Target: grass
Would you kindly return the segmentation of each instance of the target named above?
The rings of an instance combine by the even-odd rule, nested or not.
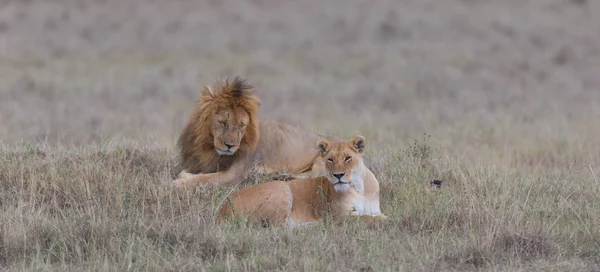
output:
[[[289,230],[252,225],[241,219],[227,224],[214,223],[213,212],[221,200],[219,187],[177,191],[162,184],[174,175],[176,157],[170,149],[144,146],[128,141],[76,148],[70,148],[25,144],[3,144],[0,165],[1,194],[0,253],[2,267],[9,270],[222,270],[381,271],[390,270],[532,270],[555,271],[597,269],[600,263],[599,192],[596,176],[585,167],[564,173],[534,173],[512,169],[501,170],[486,166],[464,166],[447,156],[441,148],[430,147],[426,137],[401,150],[389,151],[371,150],[369,155],[382,185],[382,209],[391,218],[386,222],[367,223],[350,220],[339,222],[325,221],[311,227]],[[445,180],[441,189],[430,190],[426,182],[435,177]]]

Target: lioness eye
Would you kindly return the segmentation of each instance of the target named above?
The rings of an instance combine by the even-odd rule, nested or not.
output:
[[[352,158],[349,156],[348,155],[345,159],[345,162],[349,162]]]
[[[240,128],[244,128],[245,126],[244,122],[243,124],[242,122],[239,126]]]
[[[333,163],[334,159],[333,161],[333,158],[328,158],[328,162]]]

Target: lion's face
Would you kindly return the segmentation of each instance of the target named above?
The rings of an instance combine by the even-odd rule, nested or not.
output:
[[[341,192],[345,191],[352,187],[353,187],[361,191],[364,186],[361,176],[362,176],[362,160],[361,162],[365,146],[365,138],[361,136],[357,136],[348,142],[343,142],[331,143],[327,140],[323,140],[318,143],[318,146],[321,151],[321,156],[325,162],[327,171],[326,176],[329,181],[334,187],[336,191]]]
[[[234,155],[239,148],[246,131],[246,128],[250,120],[249,114],[242,108],[230,108],[228,109],[220,109],[216,111],[212,123],[212,133],[214,140],[214,146],[216,151],[219,155],[228,156]]]

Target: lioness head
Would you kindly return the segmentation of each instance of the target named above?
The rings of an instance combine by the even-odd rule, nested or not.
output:
[[[329,181],[337,192],[342,192],[347,190],[352,187],[360,191],[361,191],[364,186],[361,175],[363,170],[362,156],[365,148],[365,138],[362,136],[355,136],[352,140],[345,142],[339,142],[331,143],[327,140],[322,140],[317,143],[320,150],[320,155],[325,162],[326,168],[326,176]]]

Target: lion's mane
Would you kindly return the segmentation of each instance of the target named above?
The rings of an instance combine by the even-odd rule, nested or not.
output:
[[[258,116],[260,101],[253,91],[251,86],[237,76],[232,80],[217,81],[213,89],[207,85],[203,90],[201,97],[191,113],[191,117],[182,131],[178,143],[180,150],[181,161],[182,167],[191,173],[196,173],[210,171],[214,171],[219,167],[220,161],[219,155],[215,152],[214,139],[211,127],[213,118],[216,111],[220,109],[230,109],[243,108],[247,113],[250,120],[246,128],[238,150],[235,154],[225,159],[229,165],[235,160],[244,159],[246,156],[255,152],[259,141],[259,123]]]

